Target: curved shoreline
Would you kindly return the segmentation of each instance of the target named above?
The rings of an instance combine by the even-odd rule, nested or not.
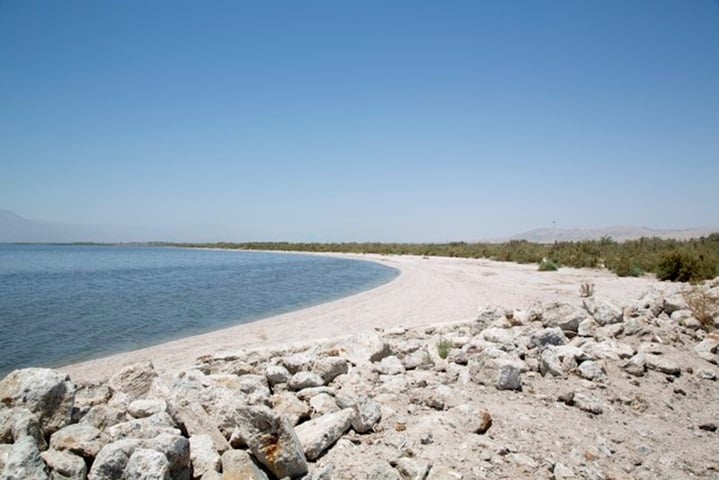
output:
[[[372,261],[400,270],[396,278],[378,287],[333,301],[227,328],[58,368],[70,374],[74,381],[99,380],[108,377],[125,365],[142,361],[152,361],[158,371],[169,374],[192,366],[197,358],[205,355],[226,354],[242,349],[289,343],[309,342],[348,335],[369,328],[412,327],[473,319],[480,306],[491,304],[511,308],[523,308],[538,301],[579,301],[578,289],[582,282],[593,282],[600,297],[622,304],[638,297],[651,288],[663,290],[671,287],[652,278],[620,278],[606,271],[564,268],[557,272],[538,272],[535,265],[523,265],[477,259],[360,254],[323,254],[351,259]]]

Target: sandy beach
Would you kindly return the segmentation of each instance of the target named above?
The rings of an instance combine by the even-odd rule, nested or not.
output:
[[[367,328],[411,327],[469,320],[475,317],[479,309],[487,305],[498,305],[510,309],[527,307],[536,302],[567,301],[580,303],[579,289],[582,282],[592,282],[595,286],[596,296],[624,305],[640,297],[650,289],[664,290],[674,288],[650,277],[636,278],[619,278],[610,272],[598,270],[563,268],[556,272],[539,272],[535,264],[523,265],[479,259],[469,259],[430,257],[332,254],[341,257],[374,261],[397,269],[401,272],[396,279],[377,288],[335,301],[241,325],[59,368],[68,373],[76,381],[105,379],[124,365],[151,360],[158,371],[168,374],[192,366],[199,356],[227,353],[243,348],[309,341],[345,336]]]

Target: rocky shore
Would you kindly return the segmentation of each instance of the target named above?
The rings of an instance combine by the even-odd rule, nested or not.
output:
[[[198,358],[192,368],[170,375],[145,362],[125,367],[105,381],[76,383],[63,372],[37,368],[16,370],[0,381],[0,471],[2,480],[53,479],[160,479],[164,480],[275,479],[387,479],[436,480],[511,478],[562,479],[646,479],[719,478],[719,334],[716,330],[719,317],[699,319],[682,294],[649,293],[627,305],[617,305],[587,291],[575,302],[536,304],[515,310],[486,306],[473,321],[412,328],[373,329],[331,341],[249,349]],[[717,282],[703,286],[708,295],[719,295]]]

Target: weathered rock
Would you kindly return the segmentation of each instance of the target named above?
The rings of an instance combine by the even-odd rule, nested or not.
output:
[[[42,449],[45,445],[45,439],[36,416],[26,408],[18,407],[13,408],[0,409],[0,443],[12,443],[25,436],[29,436],[33,438]]]
[[[329,414],[314,419],[299,425],[295,429],[298,438],[304,449],[305,456],[310,460],[316,460],[327,449],[337,441],[350,427],[355,414],[353,409],[348,408]]]
[[[694,347],[694,350],[700,358],[716,365],[719,365],[719,334],[713,333],[710,334]]]
[[[679,376],[681,373],[681,369],[677,364],[673,362],[661,355],[654,355],[650,354],[646,356],[646,367],[649,369],[661,372],[670,375]]]
[[[223,454],[221,459],[222,465],[222,480],[268,480],[267,476],[252,460],[249,454],[243,450],[228,450]]]
[[[290,392],[281,392],[273,395],[271,401],[274,410],[286,416],[292,426],[296,425],[303,420],[309,419],[311,415],[311,410],[308,404],[298,399],[295,395]]]
[[[318,387],[324,385],[324,380],[318,374],[311,372],[305,371],[301,371],[294,374],[290,379],[287,384],[290,389],[295,390],[301,390],[307,388]]]
[[[402,480],[402,478],[398,472],[391,466],[385,462],[381,462],[370,466],[367,471],[367,480]]]
[[[221,465],[221,458],[219,453],[215,447],[211,437],[208,435],[194,435],[189,437],[191,463],[193,467],[193,475],[196,477],[201,477],[209,472],[219,472]]]
[[[168,462],[168,467],[169,471],[173,477],[184,469],[190,466],[190,444],[188,439],[180,435],[175,435],[166,433],[162,433],[156,437],[147,441],[143,442],[143,446],[162,453],[166,458]]]
[[[131,401],[145,397],[150,390],[154,381],[158,377],[151,362],[144,362],[131,365],[122,369],[109,379],[108,384],[114,396],[116,392],[121,392],[127,395]]]
[[[370,432],[381,419],[382,415],[381,409],[379,404],[365,396],[361,396],[356,403],[352,406],[353,414],[351,421],[352,428],[358,433],[365,433]]]
[[[269,471],[279,478],[288,476],[293,478],[307,473],[307,465],[302,446],[292,427],[286,418],[263,406],[254,406],[235,411],[236,423],[243,441],[250,449],[255,459],[267,467]]]
[[[541,375],[564,376],[566,372],[561,360],[553,349],[546,349],[541,354],[539,367]]]
[[[604,326],[621,322],[623,321],[623,310],[617,306],[605,300],[585,299],[584,304],[585,309],[589,312],[599,326]]]
[[[114,480],[122,478],[128,462],[131,456],[140,444],[139,440],[131,439],[123,439],[106,445],[105,445],[98,454],[93,463],[88,476],[88,480]]]
[[[640,377],[645,374],[646,366],[646,358],[645,354],[640,352],[635,355],[628,360],[621,367],[628,373],[634,376]]]
[[[481,339],[487,342],[492,343],[509,346],[515,345],[517,341],[517,335],[511,329],[494,327],[492,328],[488,328],[482,331],[479,336]]]
[[[634,348],[627,344],[618,342],[614,340],[605,340],[601,342],[596,342],[590,341],[581,346],[581,348],[590,358],[611,360],[616,361],[618,360],[632,357],[635,353]]]
[[[435,363],[428,349],[423,348],[404,355],[401,359],[402,364],[406,370],[423,369],[428,369],[433,367]],[[450,353],[447,359],[449,361],[457,362],[457,358],[452,356],[453,353],[462,353],[461,350],[453,349],[455,350],[450,350]]]
[[[105,430],[109,427],[128,420],[124,411],[107,405],[102,404],[91,407],[89,411],[82,417],[81,422],[90,424],[101,430]]]
[[[346,359],[339,357],[329,356],[331,357],[322,357],[315,362],[312,371],[324,379],[324,384],[326,385],[333,381],[337,376],[348,373],[348,364]]]
[[[396,468],[404,480],[424,480],[431,466],[426,462],[413,458],[402,457],[397,462]]]
[[[169,465],[165,456],[161,453],[154,450],[143,448],[137,448],[130,457],[125,468],[122,478],[128,480],[170,480]]]
[[[441,466],[433,465],[426,478],[426,480],[463,480],[463,475],[457,471]]]
[[[2,480],[48,480],[48,475],[45,463],[41,457],[39,449],[33,438],[29,436],[23,436],[14,443],[8,454],[7,460],[1,476]]]
[[[577,368],[577,373],[582,377],[588,380],[593,381],[599,380],[605,378],[606,374],[603,368],[598,362],[589,360],[581,363]]]
[[[121,438],[139,438],[148,439],[153,438],[163,433],[178,435],[181,433],[177,428],[171,417],[165,411],[145,418],[139,419],[135,419],[117,424],[107,429],[107,433],[113,440],[117,440]]]
[[[473,381],[480,384],[493,386],[498,390],[521,390],[522,387],[521,376],[522,371],[526,371],[526,364],[520,360],[509,358],[494,358],[487,355],[478,355],[471,359],[468,366],[471,377]]]
[[[556,302],[547,306],[542,313],[542,324],[546,327],[559,327],[561,330],[569,332],[578,332],[579,323],[588,317],[587,312],[582,308],[566,303],[560,303]]]
[[[578,392],[573,395],[573,405],[582,410],[594,414],[599,414],[603,413],[604,409],[603,403],[597,398],[591,395],[584,393]]]
[[[393,355],[391,355],[384,358],[378,363],[374,366],[375,370],[382,374],[387,375],[399,375],[404,373],[405,369],[402,363],[399,358]]]
[[[314,361],[314,357],[306,353],[302,353],[300,354],[296,354],[283,357],[280,360],[280,364],[286,368],[291,375],[295,374],[301,371],[309,371]]]
[[[41,453],[41,456],[45,463],[51,480],[85,480],[87,473],[87,467],[85,461],[81,457],[66,451],[60,451],[51,449]]]
[[[128,414],[135,418],[145,418],[166,411],[167,405],[165,401],[161,399],[140,399],[132,402],[128,407]]]
[[[579,323],[577,332],[578,336],[583,337],[593,337],[598,326],[596,322],[595,322],[593,318],[586,318]]]
[[[216,450],[220,453],[230,449],[231,447],[227,440],[201,405],[195,404],[180,403],[175,405],[174,414],[177,420],[185,429],[191,437],[197,435],[206,435],[210,437]]]
[[[561,463],[556,463],[553,468],[553,472],[554,480],[573,480],[578,478],[571,469],[567,466]]]
[[[486,433],[492,425],[493,421],[492,417],[490,413],[486,411],[481,411],[477,416],[477,420],[475,424],[473,421],[472,431],[480,435]]]
[[[686,302],[682,295],[678,294],[674,294],[663,298],[662,310],[668,315],[670,315],[676,311],[680,310],[684,310],[688,309]]]
[[[392,354],[389,344],[385,340],[377,331],[371,330],[367,330],[354,335],[340,344],[347,357],[353,364],[358,365],[380,361],[384,358]]]
[[[70,423],[75,393],[75,389],[68,376],[55,370],[40,368],[29,368],[13,371],[0,381],[0,403],[8,407],[22,407],[27,409],[37,417],[40,427],[45,435],[49,435]]]
[[[549,346],[557,346],[564,345],[569,341],[560,328],[556,327],[545,328],[531,335],[530,338],[529,343],[531,347],[543,348]]]
[[[327,393],[321,393],[314,396],[309,400],[309,405],[312,411],[312,416],[320,416],[338,411],[340,409],[335,401],[333,396]]]
[[[288,382],[291,376],[290,372],[283,366],[279,365],[270,365],[265,368],[265,376],[270,386],[275,386],[275,385]]]
[[[66,426],[53,434],[50,439],[50,447],[59,451],[68,451],[89,460],[95,458],[101,449],[109,442],[109,438],[105,435],[97,428],[87,423],[80,423]]]

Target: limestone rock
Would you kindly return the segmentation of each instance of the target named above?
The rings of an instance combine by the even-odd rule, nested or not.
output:
[[[156,437],[147,441],[143,442],[143,446],[162,453],[168,461],[168,468],[173,477],[184,469],[190,466],[190,444],[188,439],[180,435],[175,435],[166,433],[162,433]]]
[[[41,456],[47,467],[49,474],[51,480],[85,480],[87,473],[87,467],[83,458],[66,451],[60,451],[51,449],[41,453]]]
[[[694,350],[700,358],[716,365],[719,365],[719,334],[714,333],[709,335],[693,348]]]
[[[49,435],[70,423],[75,393],[75,389],[68,376],[58,371],[42,368],[29,368],[13,371],[0,381],[0,403],[8,407],[24,407],[35,415],[44,434]]]
[[[195,477],[201,477],[209,472],[219,472],[221,465],[221,458],[213,443],[212,438],[208,435],[194,435],[189,438],[191,463],[193,467],[193,473]]]
[[[283,357],[280,360],[281,365],[287,369],[290,374],[295,374],[301,371],[309,371],[314,360],[312,356],[306,353],[296,354]]]
[[[221,459],[222,465],[222,480],[268,480],[267,476],[252,460],[249,454],[243,450],[228,450],[223,454]]]
[[[635,355],[628,360],[621,367],[628,373],[634,376],[640,377],[645,374],[646,366],[646,358],[645,354],[640,352]]]
[[[480,384],[493,386],[498,390],[521,390],[522,386],[521,375],[522,371],[526,370],[526,364],[520,360],[509,358],[495,358],[485,355],[476,356],[470,360],[468,366],[471,377],[473,381]]]
[[[207,435],[212,439],[215,449],[219,452],[223,452],[231,448],[227,440],[205,410],[198,404],[188,404],[183,402],[175,405],[174,414],[179,423],[184,426],[185,429],[191,437],[195,435]]]
[[[314,396],[309,400],[309,405],[312,412],[312,416],[320,416],[340,410],[333,396],[327,393],[321,393]]]
[[[143,448],[138,448],[133,452],[128,461],[122,478],[128,480],[170,480],[169,465],[166,457],[162,454],[154,450]]]
[[[158,377],[151,362],[144,362],[131,365],[122,369],[111,377],[108,382],[110,388],[114,396],[117,391],[123,393],[129,397],[131,401],[145,397],[150,390],[154,381]]]
[[[380,462],[369,467],[367,473],[366,480],[403,480],[399,473],[386,462]]]
[[[670,375],[679,376],[681,373],[681,369],[677,364],[673,362],[661,355],[654,355],[650,354],[646,356],[646,364],[647,368],[653,370]]]
[[[378,403],[362,395],[353,406],[353,415],[351,421],[352,428],[358,433],[365,433],[370,432],[381,419],[382,413],[381,409]]]
[[[279,478],[288,476],[292,478],[303,475],[307,472],[307,464],[300,441],[286,418],[279,415],[268,408],[260,406],[252,406],[236,411],[236,423],[243,441],[250,449],[255,459],[267,467],[269,471]]]
[[[163,433],[177,435],[181,433],[177,428],[171,417],[165,411],[145,418],[139,419],[135,419],[117,424],[107,429],[107,433],[114,441],[123,438],[141,438],[148,439],[153,438]]]
[[[340,411],[322,416],[299,425],[295,429],[298,438],[304,449],[305,456],[310,460],[315,460],[328,448],[336,442],[350,427],[355,414],[353,409],[347,408]]]
[[[97,428],[87,423],[80,423],[67,426],[56,432],[50,437],[50,447],[59,451],[68,451],[89,460],[95,458],[101,449],[109,442],[109,438],[105,435]]]
[[[530,346],[540,348],[551,346],[557,346],[564,345],[569,341],[560,328],[556,327],[552,327],[550,328],[545,328],[531,335],[529,342]]]
[[[270,386],[274,386],[281,383],[287,383],[291,376],[290,372],[284,366],[278,365],[270,365],[265,368],[265,376]]]
[[[599,414],[603,413],[604,408],[603,404],[600,400],[593,396],[588,394],[579,392],[574,394],[573,399],[574,406],[575,406],[581,410],[594,414]]]
[[[161,399],[140,399],[132,402],[128,407],[128,414],[135,418],[145,418],[166,411],[167,407],[166,402]]]
[[[329,357],[324,357],[319,359],[315,362],[312,371],[322,377],[325,385],[326,385],[333,381],[337,376],[348,373],[348,362],[343,358],[332,356]]]
[[[105,430],[109,427],[123,422],[127,420],[125,411],[103,404],[93,406],[82,418],[80,422],[90,424],[101,430]]]
[[[386,375],[399,375],[405,373],[405,368],[399,358],[393,355],[391,355],[384,358],[377,364],[373,367],[380,373]]]
[[[547,349],[542,352],[540,359],[540,373],[543,375],[564,376],[566,372],[561,360],[553,349]]]
[[[345,352],[347,357],[353,364],[358,365],[375,362],[377,362],[392,354],[390,347],[383,337],[377,331],[371,330],[367,330],[354,335],[340,345]]]
[[[517,341],[517,336],[511,329],[499,328],[494,327],[492,328],[487,328],[480,333],[480,339],[490,343],[492,343],[509,346],[515,345]]]
[[[140,441],[133,439],[123,439],[118,441],[105,445],[98,454],[93,463],[88,476],[88,480],[115,480],[123,477],[123,473],[132,454],[138,448]]]
[[[13,444],[8,454],[7,460],[1,476],[2,480],[47,480],[49,479],[45,463],[41,457],[39,449],[33,438],[29,436],[23,436]]]
[[[603,300],[585,299],[584,302],[585,309],[589,312],[599,326],[603,326],[623,322],[623,310],[611,303]]]
[[[429,470],[430,466],[428,463],[414,458],[402,457],[397,462],[396,468],[404,480],[424,480]]]
[[[295,390],[301,390],[307,388],[318,387],[324,385],[324,380],[317,374],[312,372],[302,371],[294,374],[289,380],[287,385],[290,389]]]
[[[290,392],[282,392],[272,395],[271,402],[274,410],[284,415],[288,420],[292,426],[296,425],[301,421],[310,418],[311,410],[308,404],[298,399],[295,395]]]
[[[577,368],[577,372],[581,377],[591,381],[595,381],[606,377],[606,374],[604,370],[598,362],[589,360],[581,363]]]
[[[559,327],[562,331],[577,332],[579,323],[588,317],[587,312],[582,308],[566,303],[555,302],[547,306],[542,313],[542,324],[546,327]]]
[[[45,446],[45,439],[36,416],[26,408],[18,407],[12,408],[0,409],[0,443],[12,443],[25,436],[29,436],[35,440],[41,448]]]

